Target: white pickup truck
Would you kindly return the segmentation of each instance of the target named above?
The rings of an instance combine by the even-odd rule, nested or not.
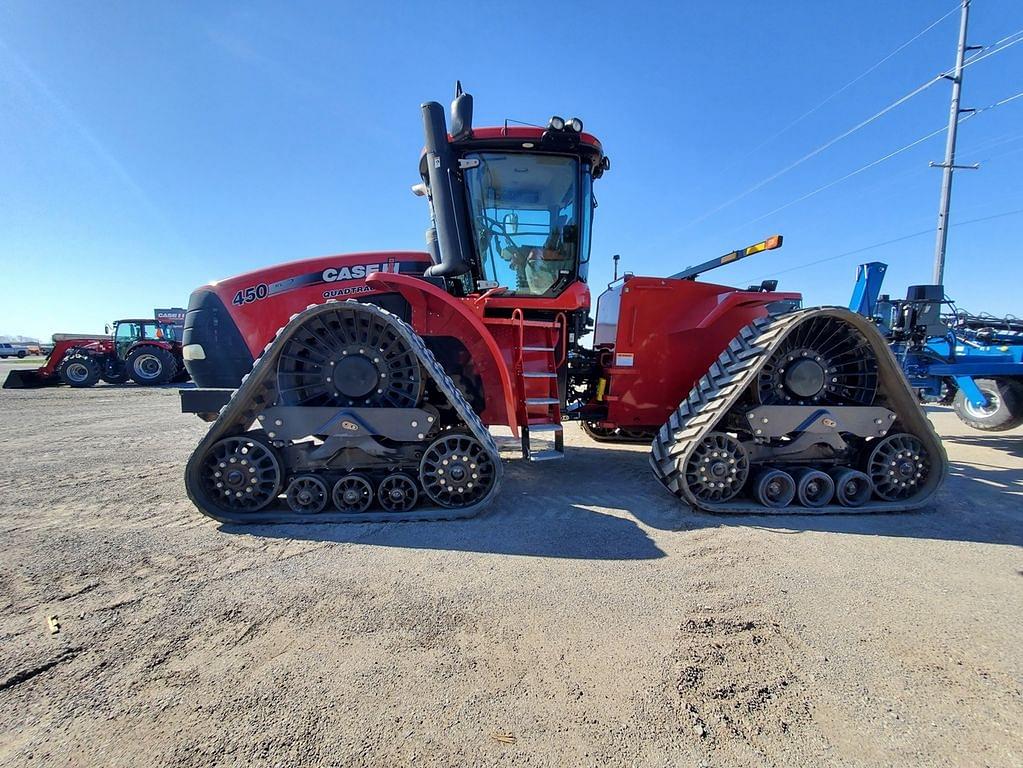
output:
[[[27,351],[23,348],[15,348],[12,344],[0,342],[0,358],[5,359],[9,357],[14,357],[23,358],[27,356]]]

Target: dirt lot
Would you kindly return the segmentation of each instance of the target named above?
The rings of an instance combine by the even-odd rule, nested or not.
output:
[[[910,515],[716,518],[681,508],[649,477],[644,447],[599,448],[571,426],[569,456],[563,463],[511,464],[500,500],[480,519],[465,522],[386,525],[226,528],[200,516],[183,495],[182,467],[205,425],[177,412],[176,389],[103,388],[0,391],[0,538],[0,763],[5,766],[396,765],[1023,765],[1023,658],[1018,640],[1023,614],[1023,434],[972,433],[946,412],[933,415],[950,453],[953,474],[934,509]]]

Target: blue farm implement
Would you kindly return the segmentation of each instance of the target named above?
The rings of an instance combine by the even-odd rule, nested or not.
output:
[[[905,299],[893,299],[880,293],[887,265],[877,262],[860,265],[849,308],[873,320],[886,338],[907,379],[923,401],[952,406],[960,419],[971,427],[989,431],[1004,431],[1023,424],[1023,321],[1011,316],[999,318],[983,314],[975,315],[958,309],[944,294],[943,286],[928,285],[910,286]]]

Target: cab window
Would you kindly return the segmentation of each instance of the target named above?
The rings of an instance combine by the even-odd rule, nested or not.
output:
[[[132,341],[139,337],[139,329],[137,325],[133,323],[119,323],[117,326],[115,339],[118,341]]]
[[[522,295],[551,295],[562,289],[577,272],[580,254],[589,249],[580,245],[580,223],[578,214],[579,162],[571,157],[522,153],[474,153],[466,157],[478,163],[466,169],[465,176],[477,251],[481,263],[482,279],[507,288],[512,293]]]
[[[143,338],[149,340],[157,340],[159,341],[168,340],[165,327],[156,323],[146,323],[142,325],[143,333]]]

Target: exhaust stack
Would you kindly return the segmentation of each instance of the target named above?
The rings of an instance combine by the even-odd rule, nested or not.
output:
[[[427,242],[436,263],[425,271],[426,276],[439,277],[456,277],[470,271],[471,242],[464,189],[458,175],[457,161],[449,143],[443,106],[436,102],[429,102],[422,105],[432,227],[427,233]],[[471,134],[472,97],[462,92],[459,83],[455,100],[452,104],[454,139],[465,138]]]

